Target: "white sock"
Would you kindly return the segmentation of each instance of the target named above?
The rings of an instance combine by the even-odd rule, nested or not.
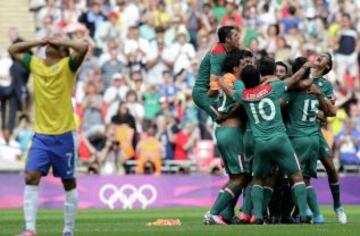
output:
[[[72,189],[74,190],[66,191],[66,197],[64,205],[64,223],[65,223],[63,232],[69,232],[73,233],[74,231],[76,214],[78,202],[78,193],[76,189]]]
[[[38,186],[27,185],[25,186],[24,197],[24,215],[26,226],[26,230],[36,231],[36,219],[39,202],[39,195]]]

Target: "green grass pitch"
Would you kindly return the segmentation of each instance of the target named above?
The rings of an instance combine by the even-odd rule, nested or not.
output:
[[[345,209],[348,215],[348,225],[342,225],[337,222],[335,216],[330,206],[323,206],[322,211],[326,220],[326,224],[322,225],[261,225],[263,226],[251,225],[217,226],[206,226],[202,224],[203,215],[207,209],[201,208],[176,208],[141,210],[80,210],[78,215],[75,235],[78,236],[147,236],[161,236],[166,235],[175,236],[180,235],[193,236],[227,236],[231,235],[248,236],[256,236],[260,235],[269,236],[298,236],[360,236],[360,206],[347,206]],[[63,225],[63,219],[62,210],[40,210],[38,217],[38,235],[43,236],[60,236]],[[14,235],[23,229],[23,217],[21,208],[16,210],[0,210],[0,235]],[[170,227],[148,227],[144,225],[159,218],[179,218],[182,222],[182,226]]]

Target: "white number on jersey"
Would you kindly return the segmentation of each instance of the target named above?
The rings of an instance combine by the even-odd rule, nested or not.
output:
[[[309,113],[312,112],[316,114],[318,113],[318,104],[319,104],[318,100],[314,100],[306,99],[304,102],[303,112],[302,121],[306,122],[307,121],[312,122],[316,120],[316,115],[311,117]]]
[[[272,100],[268,98],[263,98],[265,99],[261,99],[259,103],[257,109],[254,103],[250,103],[251,112],[255,121],[255,124],[257,124],[260,122],[258,114],[259,114],[262,119],[266,121],[270,121],[274,119],[275,117],[276,112],[275,109],[275,105]],[[265,113],[264,106],[266,103],[270,108],[270,113],[268,114]]]

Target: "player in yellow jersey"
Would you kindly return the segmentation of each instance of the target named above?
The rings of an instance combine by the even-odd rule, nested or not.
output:
[[[39,201],[39,196],[38,185],[42,176],[46,176],[51,166],[53,171],[53,176],[61,178],[66,194],[64,206],[64,220],[65,224],[63,232],[63,236],[72,236],[74,231],[75,220],[78,198],[78,194],[76,189],[75,166],[77,155],[75,135],[74,136],[75,126],[74,114],[71,101],[72,93],[76,80],[76,71],[84,59],[88,49],[88,44],[84,42],[67,40],[67,39],[54,38],[54,39],[23,42],[12,45],[9,49],[11,56],[24,65],[32,74],[34,79],[35,121],[34,133],[31,146],[28,151],[25,173],[24,210],[25,224],[25,231],[20,234],[20,236],[32,236],[36,235],[36,218]],[[46,59],[41,59],[26,53],[24,53],[32,48],[46,46]]]

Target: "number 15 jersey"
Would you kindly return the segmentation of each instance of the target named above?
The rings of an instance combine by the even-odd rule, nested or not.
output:
[[[268,140],[275,136],[282,134],[286,134],[286,129],[282,118],[280,102],[280,98],[283,96],[287,89],[286,83],[283,81],[276,81],[267,85],[259,86],[255,88],[249,89],[240,88],[237,86],[234,92],[234,98],[243,105],[246,111],[254,137],[255,139]]]
[[[287,104],[287,109],[286,109],[288,120],[287,118],[286,124],[287,132],[289,137],[299,137],[317,135],[319,134],[319,122],[317,118],[317,114],[319,110],[319,102],[316,96],[305,92],[294,92],[285,93],[284,99]]]

